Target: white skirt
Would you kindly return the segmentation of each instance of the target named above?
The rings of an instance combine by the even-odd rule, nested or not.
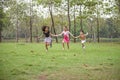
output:
[[[52,39],[51,37],[45,37],[44,42],[51,43]]]
[[[87,41],[85,40],[81,40],[81,43],[85,43]]]

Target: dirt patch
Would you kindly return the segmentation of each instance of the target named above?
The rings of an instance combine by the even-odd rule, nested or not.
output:
[[[88,67],[88,64],[83,64],[84,67]]]
[[[34,53],[34,51],[32,50],[29,52]]]
[[[39,80],[47,80],[47,75],[42,74],[42,75],[39,76]]]

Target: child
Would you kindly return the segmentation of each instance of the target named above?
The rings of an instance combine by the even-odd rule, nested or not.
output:
[[[49,45],[52,46],[52,40],[51,36],[56,36],[52,34],[51,34],[49,30],[49,27],[47,26],[43,26],[42,29],[43,33],[45,37],[44,42],[45,42],[46,52],[48,51],[48,47]]]
[[[64,44],[65,43],[67,43],[68,50],[69,48],[69,43],[70,39],[69,38],[69,34],[73,37],[74,37],[68,30],[68,29],[65,25],[64,30],[63,32],[62,30],[62,33],[55,36],[59,36],[63,35],[63,42],[62,40],[63,47],[63,51],[65,49]]]
[[[74,38],[80,38],[81,39],[82,47],[83,48],[85,48],[84,42],[85,44],[86,40],[86,36],[89,34],[87,32],[85,35],[83,30],[81,30],[80,33],[80,35]]]

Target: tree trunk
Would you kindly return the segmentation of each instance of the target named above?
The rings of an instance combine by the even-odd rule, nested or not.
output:
[[[93,38],[93,32],[92,25],[92,21],[90,22],[91,32],[91,38],[90,42],[92,42]]]
[[[30,26],[30,42],[32,42],[32,0],[31,0],[30,5],[30,24],[29,22]]]
[[[60,20],[62,20],[61,31],[62,33],[63,29],[63,25],[64,27],[63,22],[63,18]]]
[[[83,26],[82,22],[83,24],[82,17],[81,4],[80,6],[80,14],[79,12],[80,16],[80,26],[81,26],[80,30],[83,30]]]
[[[100,41],[99,30],[99,19],[98,8],[97,9],[97,38],[98,44]]]
[[[63,25],[64,27],[63,22],[64,21],[62,16],[60,16],[61,20],[61,33],[63,30]]]
[[[50,27],[50,31],[53,32],[53,27],[52,26]],[[51,24],[52,25],[52,24]]]
[[[2,42],[2,30],[0,28],[0,42]],[[0,25],[0,27],[1,27],[1,26]]]
[[[118,3],[119,13],[120,15],[120,0],[118,0]]]
[[[96,33],[94,31],[93,36],[93,41],[96,42]]]
[[[36,26],[36,40],[37,44],[39,41],[38,36],[39,38],[38,34],[38,30]]]
[[[52,26],[51,29],[52,27],[55,35],[57,34],[56,33],[54,25],[54,21],[52,11],[52,5],[50,5],[49,7],[50,17],[51,15]],[[56,44],[57,42],[58,44],[58,40],[56,36]]]
[[[30,42],[32,42],[32,21],[30,16]]]
[[[76,23],[75,16],[76,18],[75,11],[75,4],[74,6],[74,36],[76,36]],[[76,42],[76,38],[74,38],[74,42]]]
[[[70,7],[69,2],[70,4],[69,0],[68,1],[68,19],[69,31],[71,31],[71,25],[70,18],[70,14],[69,11],[70,13],[69,9]]]
[[[27,28],[28,24],[27,26],[27,19],[26,21],[25,32],[25,40],[26,44],[28,41],[27,37],[28,38],[27,34],[28,32]]]
[[[18,36],[18,21],[17,19],[17,23],[16,34],[16,41],[17,43],[19,39]]]
[[[25,42],[27,43],[28,42],[27,39],[27,31],[25,31]]]
[[[17,6],[17,17],[16,28],[16,42],[18,42],[18,4]],[[17,4],[17,3],[16,2],[16,4]]]
[[[99,31],[99,21],[97,17],[97,35],[98,41],[97,39],[98,43],[100,42]]]

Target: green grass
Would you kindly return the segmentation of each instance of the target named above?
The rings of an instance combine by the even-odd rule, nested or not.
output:
[[[54,43],[52,48],[49,48],[49,52],[46,53],[44,48],[44,44],[42,43],[0,43],[0,80],[120,80],[120,43],[86,43],[86,49],[84,50],[81,49],[81,45],[78,43],[71,43],[70,46],[70,50],[62,50],[62,46],[63,45]]]

